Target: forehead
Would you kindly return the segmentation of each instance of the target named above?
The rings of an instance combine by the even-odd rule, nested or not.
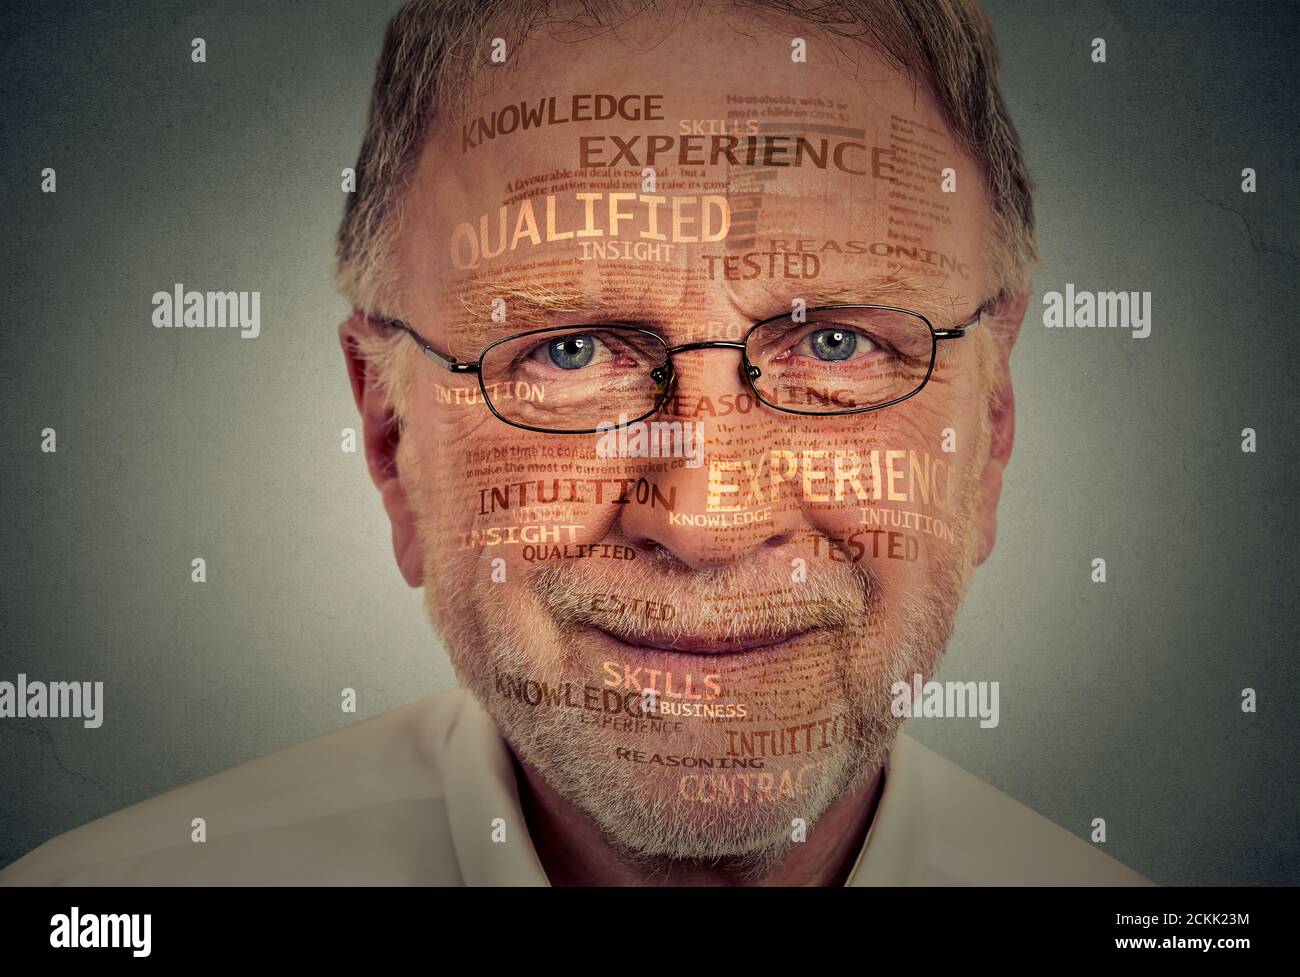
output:
[[[494,334],[600,316],[672,327],[686,318],[712,329],[786,311],[795,297],[816,305],[859,301],[901,305],[941,318],[974,310],[989,280],[983,254],[989,209],[979,168],[958,147],[932,98],[855,41],[827,37],[799,22],[734,11],[675,18],[643,15],[601,35],[536,32],[500,65],[481,66],[465,113],[445,120],[429,135],[404,204],[398,248],[410,314],[448,342],[472,348]],[[491,321],[494,299],[505,305],[501,324]]]

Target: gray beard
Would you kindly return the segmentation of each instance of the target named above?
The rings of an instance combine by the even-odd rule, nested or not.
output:
[[[538,647],[572,648],[563,625],[548,617],[546,635],[537,635],[536,611],[528,627],[504,601],[467,601],[453,618],[454,591],[437,580],[445,565],[427,567],[426,604],[442,629],[458,676],[487,710],[518,757],[536,769],[550,787],[590,818],[626,862],[663,871],[666,861],[707,861],[759,878],[776,865],[790,848],[792,821],[801,817],[810,829],[834,801],[864,785],[885,763],[904,719],[892,716],[890,687],[899,680],[910,685],[914,674],[932,675],[947,644],[968,576],[954,558],[936,567],[935,581],[923,591],[891,598],[903,610],[894,641],[862,641],[872,616],[882,613],[877,589],[867,580],[867,604],[803,656],[823,656],[835,677],[816,712],[838,717],[850,734],[817,756],[821,772],[810,792],[743,806],[703,805],[680,796],[671,779],[648,780],[643,768],[612,759],[618,736],[595,726],[577,725],[565,710],[533,707],[495,693],[496,672],[541,682],[585,681],[581,673],[557,673],[555,661],[538,661]],[[696,721],[665,746],[665,751],[684,756],[714,756],[717,752],[717,731]],[[688,601],[660,583],[655,597],[676,607]],[[625,745],[644,749],[640,739]]]

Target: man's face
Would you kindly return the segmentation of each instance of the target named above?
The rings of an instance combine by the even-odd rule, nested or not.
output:
[[[531,432],[504,424],[485,407],[473,378],[418,362],[397,460],[420,539],[427,604],[460,676],[491,713],[518,755],[630,852],[674,858],[769,854],[882,762],[901,720],[890,714],[891,684],[934,670],[972,565],[981,471],[989,450],[981,332],[939,345],[933,374],[920,395],[879,412],[814,418],[759,405],[740,373],[740,351],[716,348],[675,354],[676,386],[658,421],[686,421],[676,457],[655,457],[647,443]],[[742,338],[754,322],[791,311],[793,305],[879,304],[916,310],[941,330],[969,320],[993,288],[984,248],[990,213],[977,166],[959,151],[931,99],[866,49],[840,41],[856,65],[807,27],[735,14],[702,16],[677,27],[642,17],[617,32],[563,42],[540,34],[478,77],[481,98],[430,137],[406,201],[399,247],[407,320],[439,351],[472,362],[491,341],[539,327],[631,323],[661,334],[669,345]],[[641,348],[613,348],[589,332],[594,358],[578,346],[524,348],[493,401],[540,426],[555,418],[574,369],[649,369]],[[835,369],[826,341],[795,336],[783,362]],[[789,393],[797,410],[835,393],[822,382]],[[807,40],[807,61],[792,60],[796,36]],[[955,172],[955,193],[942,189],[946,167]],[[808,140],[797,161],[793,136]]]

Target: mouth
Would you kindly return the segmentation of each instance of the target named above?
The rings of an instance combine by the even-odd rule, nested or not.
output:
[[[648,651],[675,652],[706,656],[745,653],[782,646],[811,632],[799,631],[779,636],[761,636],[721,639],[700,635],[681,635],[671,638],[649,635],[616,635],[593,624],[592,629],[611,641]]]
[[[792,631],[783,635],[743,636],[724,639],[701,634],[667,635],[648,633],[613,633],[593,624],[587,624],[578,642],[604,654],[642,663],[649,668],[689,670],[693,667],[706,667],[715,669],[737,667],[750,668],[768,665],[798,657],[810,643],[825,633],[819,628]]]

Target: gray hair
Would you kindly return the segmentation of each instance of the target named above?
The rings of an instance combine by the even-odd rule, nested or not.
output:
[[[509,38],[512,52],[560,6],[565,8],[564,25],[600,28],[665,3],[647,0],[410,0],[392,19],[386,33],[372,95],[367,130],[356,167],[356,192],[349,195],[338,235],[336,287],[357,309],[380,314],[401,314],[401,294],[389,248],[401,227],[404,193],[431,126],[459,111],[467,95],[474,65],[482,62],[489,38]],[[1032,187],[1017,136],[998,86],[998,54],[990,25],[976,0],[735,0],[735,6],[795,16],[831,35],[861,41],[932,94],[959,145],[980,164],[993,213],[991,240],[986,242],[999,294],[1025,289],[1036,258]],[[668,0],[682,6],[699,6],[702,0]],[[383,359],[393,356],[391,350],[373,350]]]

